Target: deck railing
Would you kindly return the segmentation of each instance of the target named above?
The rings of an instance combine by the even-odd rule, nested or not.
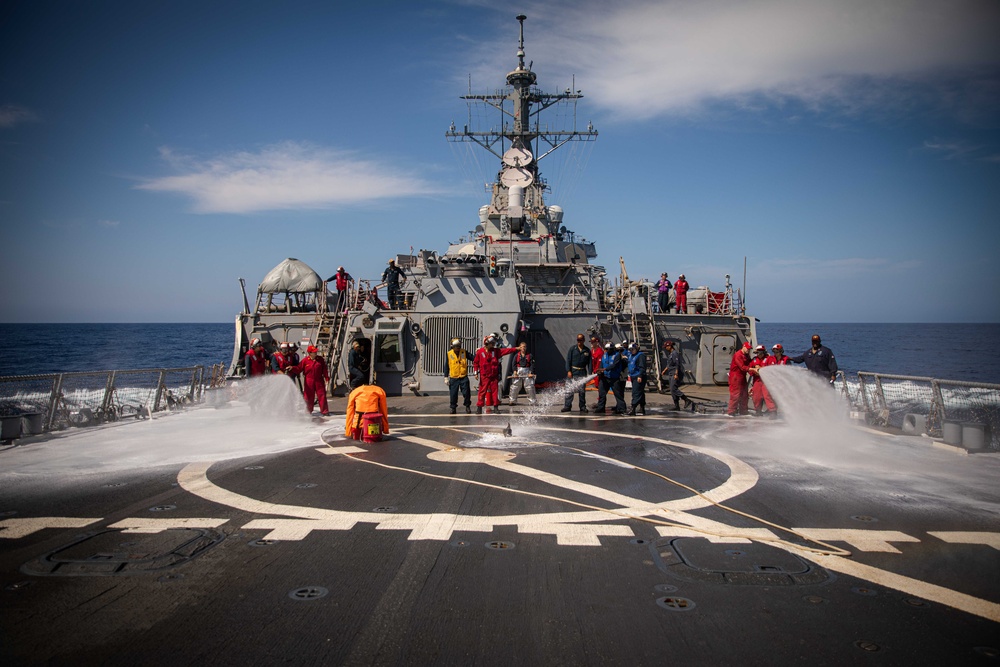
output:
[[[983,430],[985,447],[994,450],[1000,449],[1000,385],[996,384],[955,381],[926,377],[896,375],[861,371],[857,373],[857,381],[849,380],[843,372],[838,373],[837,385],[855,410],[863,412],[867,422],[872,425],[899,428],[907,432],[948,439],[949,434],[968,426]]]
[[[0,418],[2,422],[2,441],[9,441],[22,436],[80,426],[88,426],[126,419],[147,417],[154,413],[202,401],[205,388],[217,385],[224,377],[224,366],[219,364],[212,367],[207,377],[204,366],[172,368],[122,370],[0,377]]]

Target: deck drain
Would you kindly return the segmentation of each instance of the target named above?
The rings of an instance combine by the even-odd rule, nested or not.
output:
[[[854,587],[849,590],[855,593],[860,595],[867,596],[877,596],[877,590],[864,587]]]
[[[1000,650],[994,647],[984,646],[978,646],[973,649],[975,652],[988,658],[994,658],[992,659],[1000,658]]]
[[[742,556],[746,553],[742,551],[737,549],[731,549],[729,550],[725,550],[724,554],[731,556]]]
[[[0,517],[7,517],[16,515],[18,512],[15,510],[10,510],[8,511],[0,512]]]
[[[926,608],[930,606],[928,602],[917,598],[905,598],[905,603],[910,606],[920,608]]]
[[[814,604],[822,604],[828,602],[826,599],[820,596],[812,595],[808,595],[803,597],[804,601]]]
[[[157,581],[163,583],[167,583],[178,580],[184,578],[184,574],[178,573],[174,573],[168,574],[158,577]]]
[[[672,611],[688,611],[696,607],[696,605],[692,600],[681,597],[668,596],[659,598],[655,601],[659,606]]]
[[[642,538],[636,538],[631,540],[630,541],[631,544],[642,545],[647,543],[647,540]]]
[[[250,465],[252,466],[247,466],[243,469],[246,470],[259,470],[263,469],[263,466],[255,465]]]
[[[248,546],[255,547],[260,547],[271,546],[278,543],[280,540],[266,539],[260,539],[256,540],[253,540],[247,543]]]
[[[105,485],[105,487],[110,488],[122,487],[128,484],[127,482],[117,482],[113,483],[110,483]]]
[[[149,511],[153,512],[157,512],[170,511],[176,509],[176,505],[160,505],[149,508]]]
[[[309,601],[325,597],[329,591],[325,588],[317,586],[308,586],[292,590],[287,594],[291,599],[301,601]]]
[[[489,549],[500,550],[511,550],[515,548],[515,544],[511,542],[507,541],[492,541],[485,543],[485,547]]]
[[[654,591],[662,593],[672,593],[678,590],[677,586],[669,584],[658,584],[653,586]]]
[[[21,590],[30,586],[34,584],[34,581],[28,580],[10,584],[5,587],[5,590],[10,591],[16,591]]]
[[[458,547],[468,547],[471,543],[465,540],[455,540],[450,542],[451,546]]]
[[[594,469],[594,472],[600,474],[606,473],[608,471],[605,469]]]
[[[317,484],[313,483],[303,483],[296,485],[295,489],[296,488],[301,489],[306,489],[313,488],[317,486]]]
[[[875,652],[879,651],[881,647],[876,643],[872,641],[866,640],[860,640],[855,642],[855,646],[864,650],[868,652]]]
[[[878,522],[878,519],[874,517],[866,515],[853,515],[849,517],[853,520],[861,522]]]
[[[398,508],[394,506],[381,506],[373,508],[372,512],[383,513],[391,513],[397,511]]]
[[[501,484],[502,488],[514,490],[518,490],[518,486],[515,484]]]

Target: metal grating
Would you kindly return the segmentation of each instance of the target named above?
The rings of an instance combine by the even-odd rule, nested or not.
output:
[[[457,337],[461,339],[463,348],[472,353],[480,347],[483,334],[482,324],[479,319],[473,316],[429,316],[421,324],[425,337],[424,347],[422,357],[424,375],[441,376],[446,362],[450,339]]]

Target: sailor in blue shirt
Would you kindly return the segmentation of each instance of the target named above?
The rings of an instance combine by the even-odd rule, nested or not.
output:
[[[804,363],[807,369],[832,385],[835,381],[838,370],[837,362],[832,351],[821,344],[821,336],[813,335],[811,341],[812,347],[801,355],[794,357],[789,357],[790,361],[797,363]]]
[[[632,383],[631,398],[631,405],[627,414],[631,416],[638,414],[645,415],[645,404],[646,362],[645,353],[639,350],[637,343],[633,341],[628,347],[628,375]]]
[[[604,412],[606,407],[606,396],[609,390],[613,392],[616,402],[614,413],[619,414],[625,414],[626,408],[623,389],[618,382],[626,365],[626,361],[620,351],[615,349],[614,345],[610,342],[605,345],[605,353],[601,361],[601,368],[598,375],[599,380],[598,399],[595,409],[598,412]]]

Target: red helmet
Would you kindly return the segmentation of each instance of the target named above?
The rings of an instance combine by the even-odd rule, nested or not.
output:
[[[309,345],[307,349],[307,353],[313,353],[318,352],[318,348],[317,347],[313,345]]]

